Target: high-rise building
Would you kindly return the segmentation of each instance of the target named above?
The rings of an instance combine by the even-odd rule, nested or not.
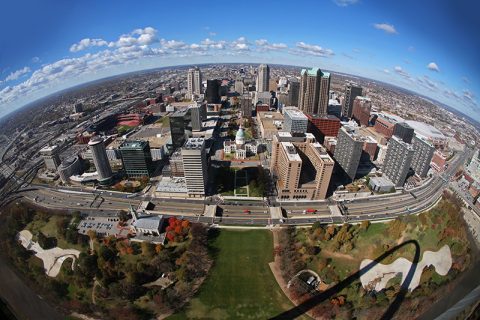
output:
[[[290,106],[298,106],[299,96],[300,86],[300,82],[296,81],[290,81],[288,85],[288,103],[286,103]]]
[[[214,104],[220,103],[221,98],[220,97],[220,83],[218,79],[212,79],[207,81],[206,95],[207,103]]]
[[[185,179],[189,196],[196,197],[201,197],[206,194],[207,178],[208,180],[207,158],[205,148],[205,139],[201,138],[189,138],[185,143],[181,150]]]
[[[424,139],[418,136],[414,136],[413,139],[412,144],[414,151],[411,166],[417,175],[423,178],[426,176],[430,168],[430,164],[432,160],[433,155],[435,151],[435,147],[431,143]]]
[[[318,109],[317,113],[322,116],[327,114],[329,99],[330,86],[331,78],[330,73],[324,72],[322,72],[322,74],[320,84],[319,102]]]
[[[83,104],[81,103],[75,103],[73,109],[74,113],[79,113],[83,112]]]
[[[56,146],[45,146],[39,152],[41,156],[42,156],[47,170],[49,170],[56,171],[59,166],[61,162],[59,155],[59,148]]]
[[[302,69],[301,74],[298,108],[307,114],[314,114],[327,115],[328,100],[330,87],[330,73],[323,72],[318,68],[311,69]]]
[[[240,94],[243,94],[244,90],[244,83],[242,78],[241,77],[237,77],[235,80],[235,91]]]
[[[414,153],[414,149],[412,145],[403,141],[399,137],[393,136],[389,141],[385,158],[384,163],[383,172],[387,178],[393,182],[396,187],[402,187],[405,182],[408,173],[411,166],[412,161]]]
[[[376,119],[374,127],[375,130],[383,135],[388,139],[392,137],[395,125],[397,123],[394,118],[389,118],[384,115],[379,115]]]
[[[256,91],[262,92],[267,91],[269,91],[270,74],[270,70],[269,66],[265,64],[261,64],[258,68],[257,77]]]
[[[91,139],[88,144],[91,151],[94,164],[98,174],[99,180],[98,178],[100,184],[109,184],[111,181],[113,175],[112,171],[107,155],[105,145],[103,138],[96,136]]]
[[[361,96],[357,96],[354,100],[353,105],[353,109],[352,116],[360,125],[364,126],[368,126],[369,124],[371,109],[372,106],[371,101],[369,98]]]
[[[412,143],[412,139],[414,136],[414,129],[411,127],[405,122],[399,122],[394,125],[393,134],[394,135],[400,138],[405,142],[408,143]]]
[[[194,67],[189,69],[187,75],[187,90],[189,95],[191,96],[196,95],[200,95],[202,92],[202,77],[200,69],[198,67]]]
[[[334,162],[322,145],[316,142],[312,134],[308,133],[301,135],[293,135],[287,132],[280,132],[273,137],[272,148],[271,170],[277,178],[277,183],[278,197],[281,199],[303,199],[314,200],[325,199],[333,170]]]
[[[292,133],[306,133],[308,125],[308,118],[301,111],[296,108],[289,107],[284,109],[284,123],[283,130]]]
[[[480,149],[477,148],[474,153],[474,154],[471,159],[466,168],[466,172],[476,181],[480,183]]]
[[[356,97],[362,95],[362,88],[356,84],[348,83],[345,87],[345,96],[343,102],[342,116],[345,117],[351,118],[353,110],[353,104]]]
[[[172,142],[172,146],[174,150],[181,147],[183,144],[187,135],[187,125],[190,119],[189,118],[188,110],[178,110],[169,116],[170,131],[171,135]]]
[[[364,141],[353,129],[347,126],[345,126],[340,128],[337,138],[337,143],[335,147],[334,156],[335,159],[342,169],[343,169],[350,179],[354,180],[356,175],[359,164],[362,156]]]
[[[121,154],[122,161],[124,170],[129,178],[136,177],[141,177],[145,176],[150,177],[153,172],[153,166],[151,153],[149,143],[148,141],[138,140],[133,141],[126,141],[120,145],[119,149]]]
[[[247,118],[251,118],[252,116],[252,100],[249,94],[245,94],[240,97],[240,105],[241,109],[242,117]]]
[[[307,115],[310,123],[309,132],[312,132],[320,142],[326,136],[334,136],[336,137],[341,126],[341,122],[340,119],[332,115],[327,115],[323,116],[317,115]]]
[[[192,131],[201,131],[202,129],[202,113],[203,111],[201,110],[202,106],[200,105],[193,105],[189,107],[190,111],[189,109],[190,114]],[[206,113],[206,108],[205,110],[205,115]]]

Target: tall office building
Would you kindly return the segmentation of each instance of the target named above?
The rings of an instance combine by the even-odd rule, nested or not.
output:
[[[327,114],[328,98],[330,87],[330,74],[326,72],[322,72],[319,68],[315,68],[311,69],[304,69],[301,71],[301,75],[298,108],[307,114],[316,114],[325,115]]]
[[[189,107],[190,111],[189,109],[190,114],[192,131],[201,131],[202,129],[202,116],[201,105],[193,105]],[[206,114],[206,109],[205,112]]]
[[[240,94],[243,94],[244,90],[244,83],[242,77],[237,77],[235,80],[235,91]]]
[[[300,82],[296,81],[290,81],[288,85],[288,105],[291,106],[298,106],[299,97],[300,87]]]
[[[256,91],[260,92],[269,91],[270,74],[270,70],[269,66],[265,64],[262,64],[258,67],[257,76]]]
[[[337,142],[334,153],[334,158],[350,179],[354,180],[356,175],[357,170],[362,156],[364,141],[353,129],[347,126],[345,126],[339,129],[337,138]]]
[[[412,145],[403,141],[399,137],[393,136],[389,141],[386,154],[384,161],[383,173],[384,173],[386,177],[392,181],[396,187],[402,187],[405,182],[408,173],[411,166],[412,161],[414,153],[414,149]]]
[[[359,86],[355,84],[348,83],[345,87],[345,94],[343,104],[342,112],[342,116],[345,117],[351,118],[353,110],[353,105],[354,101],[357,96],[362,96],[362,88]]]
[[[330,84],[331,78],[330,73],[324,72],[322,72],[322,74],[320,84],[319,102],[318,109],[317,113],[323,116],[328,114],[327,109],[328,111],[329,96],[330,88]]]
[[[352,117],[362,126],[368,126],[369,124],[371,109],[372,104],[370,99],[366,97],[360,96],[358,96],[354,99]]]
[[[45,146],[39,152],[43,159],[47,170],[51,170],[55,171],[60,166],[61,162],[59,155],[59,148],[56,146]]]
[[[393,134],[394,135],[402,139],[404,142],[408,143],[412,143],[412,140],[414,136],[414,129],[405,122],[399,122],[394,125]]]
[[[414,151],[411,166],[417,175],[423,178],[426,176],[430,168],[430,164],[432,160],[435,151],[435,147],[429,142],[425,139],[418,136],[414,136],[413,139],[412,144]]]
[[[249,94],[245,94],[240,97],[240,105],[241,109],[242,117],[247,118],[251,118],[252,116],[252,100]]]
[[[284,109],[284,123],[283,130],[292,133],[306,133],[308,125],[308,118],[301,111],[295,108],[288,107]]]
[[[187,75],[187,85],[188,95],[193,96],[194,94],[199,95],[202,93],[202,77],[200,69],[198,67],[194,67],[189,69]]]
[[[200,197],[205,196],[208,176],[207,159],[205,148],[205,139],[201,138],[190,138],[185,143],[181,150],[184,172],[188,195],[194,197]]]
[[[215,104],[220,103],[221,98],[220,97],[220,83],[218,79],[210,79],[212,80],[207,80],[206,97],[207,103],[213,103]]]
[[[322,145],[316,142],[312,134],[308,133],[301,135],[293,135],[287,132],[280,132],[273,136],[272,149],[271,170],[277,178],[277,183],[278,197],[281,199],[300,199],[317,200],[326,198],[327,193],[334,165],[334,162]]]
[[[170,115],[169,118],[170,130],[173,150],[181,147],[184,143],[185,139],[187,135],[187,130],[186,132],[188,122],[190,121],[189,117],[188,110],[179,110]]]
[[[150,177],[153,172],[153,166],[151,153],[149,143],[149,141],[137,140],[135,141],[126,141],[120,145],[119,149],[121,154],[122,161],[124,170],[129,178],[136,177],[141,177],[146,176]]]
[[[111,167],[108,159],[104,142],[103,138],[96,136],[91,139],[88,144],[90,149],[92,153],[93,161],[99,177],[100,184],[109,184],[111,181],[113,175]]]

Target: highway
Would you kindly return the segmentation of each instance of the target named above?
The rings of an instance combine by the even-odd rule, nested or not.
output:
[[[317,222],[328,223],[358,222],[366,220],[373,221],[377,220],[392,219],[402,215],[419,213],[430,207],[437,202],[455,172],[468,156],[468,152],[456,155],[445,172],[440,175],[436,175],[425,184],[411,191],[395,194],[378,195],[371,197],[341,201],[328,200],[324,201],[274,202],[273,206],[281,206],[284,210],[284,219],[273,219],[269,213],[269,206],[263,200],[233,201],[218,202],[217,213],[215,217],[202,216],[205,210],[205,204],[216,204],[212,200],[157,198],[149,194],[139,194],[130,195],[114,191],[94,190],[78,187],[54,187],[47,185],[31,185],[27,186],[23,179],[18,179],[17,184],[18,188],[11,188],[26,199],[38,206],[53,209],[94,213],[103,213],[114,214],[120,210],[128,210],[131,206],[136,209],[143,201],[147,200],[154,204],[151,214],[161,214],[165,216],[178,216],[194,221],[213,224],[232,225],[253,225],[257,226],[276,225],[303,225]],[[328,206],[336,205],[341,209],[342,215],[332,215]],[[316,213],[302,214],[306,209],[315,209]]]

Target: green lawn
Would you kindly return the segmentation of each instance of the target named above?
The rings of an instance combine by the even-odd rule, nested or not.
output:
[[[268,265],[273,259],[272,236],[271,232],[262,230],[236,231],[222,230],[217,238],[213,242],[213,247],[216,252],[215,263],[211,270],[210,275],[200,289],[196,297],[185,307],[183,311],[172,316],[168,319],[204,318],[215,319],[267,319],[293,307],[289,300],[285,297],[277,283]]]

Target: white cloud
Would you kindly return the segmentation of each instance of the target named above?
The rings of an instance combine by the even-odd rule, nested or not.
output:
[[[346,7],[350,5],[352,5],[358,3],[358,0],[333,0],[335,4],[341,7]]]
[[[401,68],[400,66],[395,66],[394,69],[395,72],[401,76],[409,80],[411,80],[411,77],[409,73]]]
[[[243,37],[240,37],[236,40],[231,43],[231,48],[236,51],[249,51],[250,49],[249,43],[246,38],[242,36]]]
[[[438,72],[440,71],[439,68],[435,62],[430,62],[427,66],[428,69],[432,71]]]
[[[388,69],[383,69],[383,72],[387,74],[390,74],[390,70]]]
[[[304,42],[297,42],[296,45],[296,49],[291,51],[291,53],[296,54],[305,55],[309,55],[325,57],[333,56],[334,54],[333,50],[324,48],[320,47],[322,46],[308,44]]]
[[[258,50],[261,51],[279,50],[288,48],[288,46],[286,44],[282,43],[270,43],[265,39],[258,39],[260,40],[255,40],[255,44]]]
[[[398,33],[393,25],[385,23],[377,23],[372,26],[377,29],[382,30],[389,34],[398,34]]]
[[[74,44],[70,47],[70,52],[76,52],[84,50],[90,47],[98,46],[99,47],[108,45],[108,42],[102,39],[94,39],[87,38],[80,40],[78,43]]]
[[[465,84],[469,84],[470,82],[471,81],[467,78],[469,77],[464,76],[463,75],[462,80]]]
[[[468,89],[464,89],[462,93],[462,97],[464,101],[471,105],[476,106],[478,106],[475,98],[475,94],[469,90]]]
[[[22,76],[32,71],[31,70],[29,67],[25,66],[24,68],[17,70],[11,73],[7,76],[3,82],[6,82],[16,80],[20,78]]]
[[[41,62],[41,59],[38,57],[36,56],[32,58],[31,61],[33,63],[37,63]]]

